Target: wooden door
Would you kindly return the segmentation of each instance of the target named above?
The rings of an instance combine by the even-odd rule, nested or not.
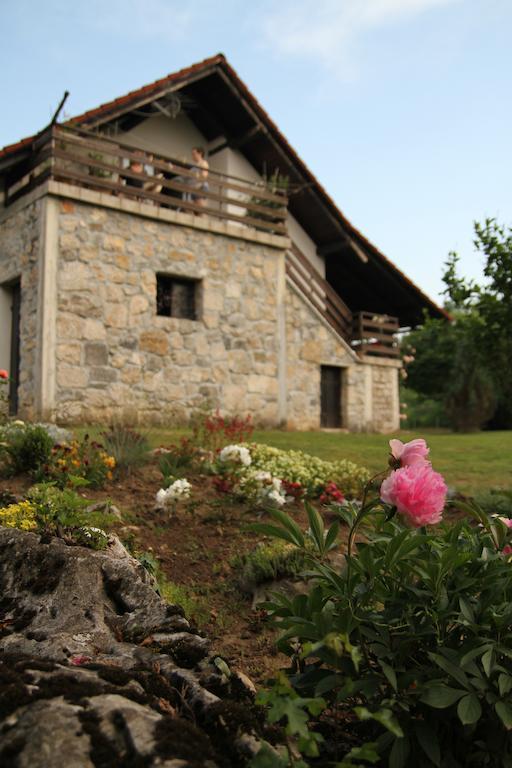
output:
[[[342,369],[334,366],[321,366],[321,413],[320,426],[326,428],[338,428],[342,427],[341,400]]]
[[[16,415],[18,411],[18,392],[19,380],[20,358],[20,318],[21,296],[21,286],[19,281],[11,286],[12,295],[11,314],[12,312],[11,323],[10,365],[9,402],[9,414]]]

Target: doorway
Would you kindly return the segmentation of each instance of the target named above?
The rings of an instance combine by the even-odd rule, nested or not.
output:
[[[9,415],[15,415],[18,411],[18,396],[20,361],[20,318],[21,296],[21,286],[19,278],[18,280],[0,285],[0,368],[9,371]]]
[[[323,428],[342,428],[342,368],[334,366],[321,366],[321,409],[320,426]]]

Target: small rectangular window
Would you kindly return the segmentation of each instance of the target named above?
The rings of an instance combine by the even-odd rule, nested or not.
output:
[[[199,281],[197,280],[158,274],[157,277],[157,314],[163,316],[189,319],[193,320],[197,320],[198,289]]]

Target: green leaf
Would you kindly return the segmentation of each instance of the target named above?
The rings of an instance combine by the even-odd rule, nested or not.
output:
[[[500,701],[495,704],[495,708],[496,712],[507,730],[512,730],[512,707],[508,704],[502,701]]]
[[[464,617],[469,623],[474,624],[475,622],[475,617],[474,612],[468,600],[460,596],[459,600],[459,604],[461,612]]]
[[[381,709],[374,713],[370,712],[366,707],[355,707],[354,712],[361,721],[372,719],[378,722],[397,737],[402,738],[404,734],[398,722],[390,709]]]
[[[465,667],[467,663],[480,656],[488,649],[494,646],[488,644],[478,647],[480,648],[475,648],[468,652],[461,658],[460,663],[460,667]]]
[[[335,521],[330,527],[327,533],[325,540],[325,551],[330,551],[334,546],[338,536],[340,528],[340,525],[338,521]]]
[[[512,690],[512,678],[509,674],[501,673],[498,678],[498,683],[500,695],[504,696]]]
[[[433,708],[442,709],[449,707],[467,693],[466,691],[451,688],[441,684],[434,684],[426,690],[420,699],[422,702]]]
[[[456,680],[458,683],[467,688],[469,687],[469,682],[465,673],[458,667],[443,656],[439,654],[429,653],[429,657],[444,671]]]
[[[430,725],[426,722],[415,722],[414,729],[418,742],[427,756],[435,766],[440,766],[441,760],[441,756],[438,737],[436,733]]]
[[[254,756],[249,764],[249,768],[287,768],[289,765],[288,755],[279,753],[265,741],[263,743],[258,753]]]
[[[273,538],[282,539],[292,544],[297,545],[296,541],[292,535],[288,530],[264,523],[252,523],[247,526],[247,529]]]
[[[494,707],[496,713],[507,730],[508,731],[512,730],[512,707],[508,704],[503,701],[497,701]]]
[[[304,536],[300,528],[292,518],[283,511],[276,509],[269,510],[269,515],[286,529],[287,529],[294,539],[297,546],[304,547]]]
[[[379,663],[385,676],[392,687],[397,692],[397,679],[395,671],[389,665],[382,661],[379,661]]]
[[[404,768],[407,764],[407,760],[410,750],[409,741],[406,737],[395,739],[389,758],[389,768]]]
[[[463,725],[467,725],[475,723],[480,719],[482,712],[480,702],[475,694],[470,694],[460,699],[457,708],[457,712],[460,720]]]
[[[352,760],[363,760],[369,763],[374,764],[380,760],[380,756],[376,749],[376,744],[373,742],[369,742],[359,747],[353,747],[345,757],[343,762],[347,765],[352,765]]]
[[[323,554],[325,545],[324,538],[324,524],[321,517],[313,506],[309,503],[305,501],[305,509],[308,517],[311,533],[319,554]]]
[[[490,677],[494,664],[494,650],[492,647],[490,650],[486,651],[483,655],[481,659],[482,665],[487,676]]]

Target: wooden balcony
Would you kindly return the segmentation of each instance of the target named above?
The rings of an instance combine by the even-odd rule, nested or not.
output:
[[[287,252],[286,263],[286,273],[292,283],[300,290],[313,306],[343,339],[349,342],[352,336],[352,330],[353,320],[351,311],[332,287],[320,274],[294,243],[291,250]]]
[[[353,321],[352,346],[360,355],[398,359],[400,354],[396,335],[399,330],[399,320],[395,317],[363,311],[355,314]]]
[[[270,182],[255,183],[209,170],[208,179],[202,179],[198,166],[172,158],[145,152],[133,146],[84,129],[53,126],[34,142],[32,156],[11,171],[6,181],[4,203],[6,207],[47,180],[54,180],[148,204],[199,215],[207,215],[246,227],[251,227],[269,234],[286,235],[287,197],[283,190],[273,188]],[[142,171],[138,172],[129,167],[135,163],[142,165]],[[206,180],[208,187],[199,187]]]
[[[294,243],[286,258],[286,273],[289,279],[336,332],[357,354],[364,356],[397,359],[400,351],[395,337],[399,329],[399,322],[396,317],[368,312],[353,313],[333,288],[320,274]]]

